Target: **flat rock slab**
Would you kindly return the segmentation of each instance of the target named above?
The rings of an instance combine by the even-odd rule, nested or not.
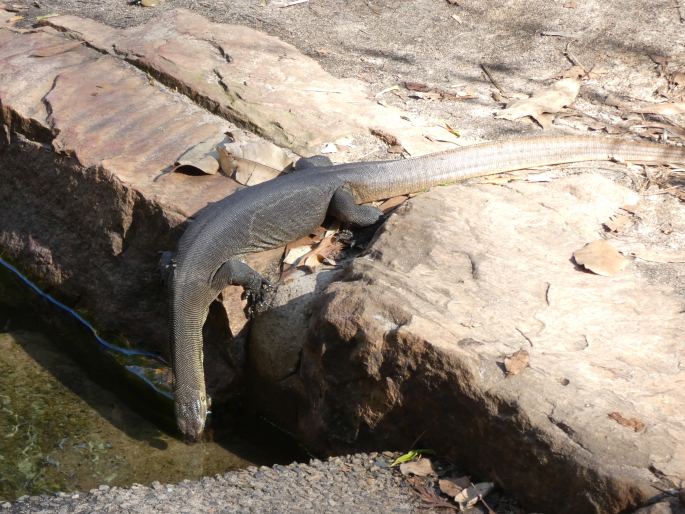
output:
[[[381,105],[371,99],[366,83],[353,79],[339,79],[324,71],[316,61],[304,55],[292,45],[248,27],[214,23],[190,11],[176,9],[161,14],[159,18],[150,23],[127,29],[115,29],[94,21],[72,16],[60,16],[48,19],[47,23],[100,50],[123,58],[150,72],[161,81],[183,92],[205,107],[273,141],[302,155],[318,154],[325,144],[366,135],[373,131],[384,135],[385,139],[402,146],[408,154],[417,155],[452,147],[458,139],[450,131],[394,108]],[[353,144],[345,141],[342,146]]]
[[[685,207],[670,195],[640,196],[602,176],[584,173],[543,184],[528,182],[439,188],[413,199],[390,218],[365,256],[354,261],[340,281],[323,290],[298,371],[306,406],[298,422],[300,431],[315,445],[388,444],[406,447],[414,442],[455,458],[521,497],[529,508],[546,512],[623,512],[679,488],[685,475],[685,372],[683,361],[685,322],[683,311]],[[613,276],[599,276],[573,263],[572,254],[586,243],[604,238],[627,254],[650,251]],[[504,359],[522,348],[529,353],[529,366],[513,376],[505,373]],[[603,225],[623,207],[635,213],[619,233],[608,233]]]

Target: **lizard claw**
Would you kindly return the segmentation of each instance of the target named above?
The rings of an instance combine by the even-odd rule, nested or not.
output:
[[[249,288],[244,290],[243,299],[247,300],[246,314],[249,318],[253,318],[255,315],[265,311],[270,307],[272,293],[275,288],[268,280],[263,280],[258,288]]]

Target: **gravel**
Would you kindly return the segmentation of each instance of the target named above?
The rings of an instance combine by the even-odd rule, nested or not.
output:
[[[419,502],[404,478],[387,466],[393,457],[390,453],[371,453],[332,458],[326,461],[313,460],[308,464],[276,465],[272,467],[253,467],[195,481],[186,480],[177,484],[162,484],[154,481],[149,487],[135,484],[127,488],[101,486],[86,493],[60,493],[50,496],[23,497],[12,503],[0,503],[0,512],[23,513],[142,513],[163,512],[186,513],[243,513],[248,512],[271,513],[327,513],[411,513],[419,511]]]

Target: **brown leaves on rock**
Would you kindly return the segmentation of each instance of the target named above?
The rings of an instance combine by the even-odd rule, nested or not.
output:
[[[553,117],[550,115],[558,112],[575,101],[580,89],[580,81],[575,78],[565,78],[556,82],[549,87],[539,90],[532,94],[530,98],[524,99],[519,99],[509,103],[505,109],[495,113],[495,117],[510,120],[514,120],[529,116],[536,120],[542,127],[547,127],[551,124]]]
[[[466,509],[473,506],[485,496],[491,492],[494,488],[494,483],[490,482],[480,482],[482,483],[473,484],[457,494],[454,499],[462,510]]]
[[[459,507],[445,500],[438,495],[433,488],[429,486],[419,477],[414,476],[407,478],[407,481],[417,494],[419,499],[422,503],[422,507],[430,509],[441,508],[445,508],[458,511],[461,510]]]
[[[462,476],[460,477],[449,477],[441,478],[438,482],[439,487],[441,492],[451,497],[455,497],[464,489],[468,488],[471,484],[470,477],[466,476]]]
[[[317,233],[300,239],[286,246],[283,262],[283,272],[281,280],[285,282],[289,280],[296,269],[302,269],[308,272],[313,272],[325,264],[328,265],[336,265],[336,259],[345,247],[345,243],[341,239],[339,234],[334,230],[328,230],[322,229]]]
[[[644,422],[636,418],[628,418],[624,417],[621,413],[617,412],[612,412],[608,414],[608,417],[624,427],[631,428],[636,432],[640,432],[644,430],[646,426]]]
[[[219,146],[218,151],[221,168],[227,175],[232,176],[238,182],[244,185],[251,186],[274,178],[291,165],[293,161],[284,150],[270,142],[261,140],[244,143],[233,142]]]
[[[504,358],[504,367],[507,375],[515,375],[521,373],[525,368],[529,366],[530,356],[529,352],[525,349],[521,349]]]
[[[598,275],[609,276],[616,274],[625,268],[630,261],[621,254],[609,243],[605,240],[601,239],[587,244],[582,248],[573,252],[573,259],[577,264]]]
[[[184,171],[188,169],[205,174],[215,174],[220,170],[219,159],[219,155],[216,149],[216,141],[205,141],[195,145],[182,154],[177,160],[174,171]]]
[[[379,128],[374,128],[370,131],[372,135],[377,137],[387,144],[389,153],[396,153],[400,154],[405,152],[404,148],[400,144],[398,139],[393,135]]]

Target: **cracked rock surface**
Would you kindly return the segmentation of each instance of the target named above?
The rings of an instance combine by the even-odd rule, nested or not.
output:
[[[361,444],[405,447],[420,438],[419,446],[435,449],[522,496],[529,509],[546,512],[623,512],[678,490],[685,472],[685,395],[683,289],[685,277],[681,263],[647,261],[655,255],[681,255],[685,245],[685,207],[675,198],[662,195],[642,196],[598,173],[582,173],[545,183],[523,182],[444,187],[414,198],[391,216],[365,254],[347,267],[337,281],[314,294],[307,308],[312,311],[308,339],[301,338],[298,380],[289,375],[281,387],[301,392],[300,410],[294,428],[311,447],[344,448]],[[572,261],[572,252],[599,238],[626,252],[647,246],[652,250],[612,277],[587,272]],[[506,375],[502,361],[522,348],[530,354],[529,365],[516,375]],[[630,225],[618,233],[608,233],[603,224],[625,207],[636,211]],[[260,331],[268,333],[270,317],[254,325],[252,348],[265,346]]]

